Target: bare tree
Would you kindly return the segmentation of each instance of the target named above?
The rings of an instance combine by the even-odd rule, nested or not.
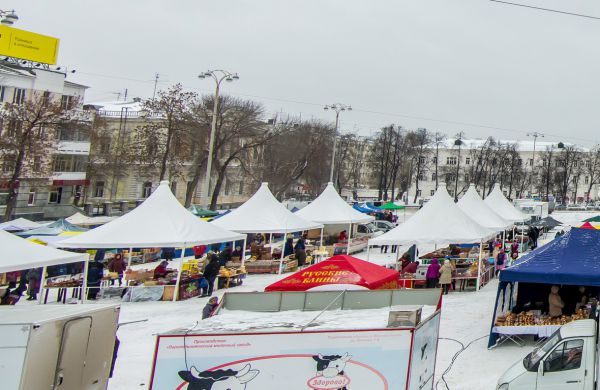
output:
[[[0,111],[0,130],[3,134],[0,138],[0,156],[3,162],[2,170],[8,177],[8,192],[4,220],[10,220],[16,204],[20,179],[29,173],[38,176],[47,176],[52,167],[47,159],[50,155],[49,148],[53,146],[56,139],[56,126],[77,119],[73,107],[77,106],[78,102],[74,101],[68,106],[64,105],[50,93],[46,92],[42,93],[34,92],[30,99],[20,102],[10,103],[6,102]]]
[[[157,170],[160,181],[180,175],[183,163],[188,160],[190,155],[189,132],[191,109],[197,98],[196,94],[192,92],[184,92],[181,84],[177,84],[164,91],[159,91],[157,99],[150,99],[142,102],[142,110],[146,122],[136,133],[136,143],[139,147],[137,157],[142,167],[152,171]]]
[[[433,162],[434,162],[435,170],[434,172],[435,176],[435,187],[437,190],[439,181],[438,182],[439,170],[439,149],[441,145],[443,145],[447,135],[437,132],[433,135],[433,140],[435,147],[435,154]]]
[[[592,189],[594,185],[600,183],[600,147],[596,147],[588,152],[582,155],[583,162],[583,172],[587,177],[587,188],[585,196],[586,201],[590,202],[590,194]]]
[[[408,144],[411,152],[414,170],[415,189],[415,193],[413,202],[416,203],[419,191],[419,181],[424,179],[423,176],[427,171],[429,164],[429,158],[432,151],[430,147],[432,142],[432,135],[424,128],[420,128],[415,131],[410,132],[406,135]]]

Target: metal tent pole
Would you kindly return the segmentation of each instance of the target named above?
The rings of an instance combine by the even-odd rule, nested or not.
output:
[[[320,247],[324,247],[323,238],[324,231],[324,227],[321,228],[320,239]]]
[[[44,290],[44,286],[46,279],[45,277],[47,268],[48,267],[44,266],[43,265],[42,270],[40,277],[40,283],[38,291],[38,304],[42,304],[43,300]]]
[[[176,281],[175,290],[173,296],[173,301],[176,302],[179,294],[179,289],[182,271],[183,260],[185,251],[185,243],[182,247],[181,255],[179,261],[179,268]]]
[[[479,291],[480,287],[481,275],[481,262],[483,254],[483,240],[481,240],[480,243],[479,259],[478,260],[477,282],[476,291]]]
[[[349,226],[349,230],[347,240],[347,249],[346,254],[349,255],[350,247],[351,238],[352,234],[352,223],[350,223]]]
[[[83,281],[82,284],[81,296],[80,298],[82,303],[86,303],[84,302],[87,301],[87,279],[89,267],[89,257],[84,263]]]
[[[131,266],[132,256],[132,249],[134,248],[129,248],[128,257],[128,268],[132,267]]]
[[[287,232],[284,232],[283,237],[283,245],[281,249],[281,254],[280,259],[279,270],[278,274],[281,275],[282,273],[283,265],[284,251],[285,243]]]
[[[243,242],[242,256],[241,261],[241,266],[244,267],[245,265],[246,248],[247,242],[247,236],[245,236]]]

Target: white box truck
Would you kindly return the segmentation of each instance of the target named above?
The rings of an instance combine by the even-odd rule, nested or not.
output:
[[[0,388],[8,390],[97,390],[106,389],[112,362],[119,311],[119,305],[91,305],[82,305],[12,306],[0,308]]]
[[[376,290],[378,291],[238,293],[226,293],[217,314],[189,329],[180,329],[158,335],[151,379],[150,389],[222,390],[229,389],[263,390],[268,389],[312,390],[357,389],[367,390],[433,389],[435,363],[441,311],[439,290]]]
[[[598,355],[597,322],[592,319],[573,321],[564,325],[543,343],[540,347],[535,349],[522,360],[518,361],[505,372],[498,381],[497,390],[591,390],[598,389]]]

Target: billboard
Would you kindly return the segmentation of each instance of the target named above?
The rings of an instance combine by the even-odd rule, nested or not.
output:
[[[434,382],[434,374],[437,351],[438,334],[441,316],[438,314],[421,324],[415,331],[412,349],[412,355],[410,371],[410,384],[409,389],[413,390],[433,390]]]
[[[8,56],[25,60],[47,64],[56,64],[59,45],[59,39],[52,37],[39,34],[2,25],[0,25],[0,56]]]
[[[158,335],[150,389],[170,390],[199,389],[274,389],[313,390],[346,389],[391,390],[406,389],[412,337],[412,329],[391,329],[387,330],[368,330],[274,333],[174,335]]]

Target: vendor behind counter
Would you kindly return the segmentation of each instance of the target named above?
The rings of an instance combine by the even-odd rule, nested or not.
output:
[[[520,282],[518,286],[517,303],[511,311],[516,314],[524,311],[535,310],[540,310],[544,313],[548,313],[548,298],[553,284],[526,283]],[[585,286],[585,291],[580,291],[581,286],[571,285],[560,285],[559,294],[565,306],[562,310],[562,315],[571,315],[576,313],[577,305],[585,295],[588,301],[592,298],[597,298],[600,291],[599,287],[593,287]]]

